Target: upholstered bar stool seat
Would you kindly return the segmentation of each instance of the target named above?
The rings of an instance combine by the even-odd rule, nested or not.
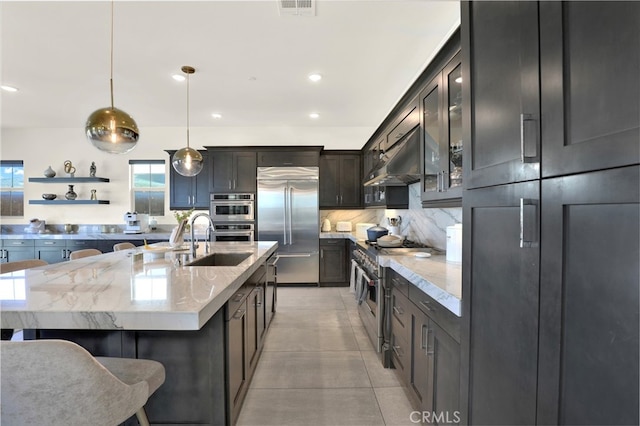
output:
[[[49,264],[46,261],[38,259],[28,259],[30,260],[25,260],[9,262],[5,263],[0,263],[0,273],[6,273],[18,271],[40,266],[43,266]]]
[[[129,242],[121,242],[123,243],[118,243],[113,246],[114,253],[116,251],[131,249],[132,249],[136,247],[135,245]]]
[[[165,368],[157,361],[121,358],[95,358],[83,348],[72,342],[60,340],[36,340],[20,342],[1,342],[0,384],[2,391],[0,409],[0,423],[10,425],[93,425],[116,426],[136,414],[141,425],[149,425],[144,411],[144,405],[149,397],[165,380]]]
[[[91,249],[84,249],[73,251],[71,252],[69,256],[70,260],[80,259],[81,258],[98,255],[102,254],[101,250],[89,248]]]

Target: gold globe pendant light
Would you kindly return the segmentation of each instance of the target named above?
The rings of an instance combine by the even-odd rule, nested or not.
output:
[[[111,5],[111,36],[110,59],[111,66],[110,71],[110,84],[111,106],[99,109],[95,111],[89,116],[85,125],[85,131],[88,141],[100,150],[114,154],[123,154],[132,150],[137,144],[139,137],[139,132],[138,127],[135,121],[129,114],[124,111],[114,107],[113,82],[113,63],[114,1],[112,0]]]
[[[203,158],[201,153],[189,146],[189,76],[195,72],[194,68],[190,66],[184,66],[180,69],[186,74],[187,86],[187,147],[178,150],[172,157],[172,165],[176,172],[183,176],[190,177],[195,176],[200,173],[203,167]]]

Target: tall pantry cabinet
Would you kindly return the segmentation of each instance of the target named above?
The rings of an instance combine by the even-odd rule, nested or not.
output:
[[[513,2],[462,2],[462,22],[464,141],[465,148],[463,209],[464,233],[461,399],[463,422],[470,424],[637,424],[639,395],[640,251],[640,2]]]

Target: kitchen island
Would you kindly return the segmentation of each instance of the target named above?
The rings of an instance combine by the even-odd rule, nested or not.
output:
[[[247,257],[235,266],[188,266],[193,261],[187,251],[159,250],[132,249],[1,275],[3,294],[0,316],[1,328],[24,329],[25,339],[60,338],[77,342],[96,356],[116,356],[154,359],[163,363],[166,370],[166,381],[147,402],[147,413],[151,422],[158,424],[230,424],[228,393],[228,350],[229,344],[227,302],[239,294],[253,294],[251,289],[266,285],[267,261],[278,247],[275,242],[213,243],[212,254],[245,253]],[[204,260],[202,243],[195,264]],[[264,298],[268,291],[256,292]]]

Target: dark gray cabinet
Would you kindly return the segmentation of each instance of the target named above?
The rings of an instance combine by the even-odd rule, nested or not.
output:
[[[635,164],[640,156],[640,20],[640,4],[636,1],[594,1],[580,2],[540,2],[540,69],[542,117],[542,176],[547,177]]]
[[[2,250],[0,260],[0,262],[4,263],[16,261],[34,259],[34,240],[25,240],[2,240]]]
[[[636,166],[625,167],[542,180],[541,212],[540,347],[538,398],[538,422],[544,424],[637,424],[640,413],[638,408],[639,392],[640,278],[640,243],[640,168]]]
[[[319,276],[320,286],[348,285],[349,278],[348,275],[348,261],[349,257],[346,244],[348,240],[342,239],[328,239],[320,238],[320,255]]]
[[[103,244],[103,240],[74,240],[49,239],[45,240],[35,240],[35,258],[43,260],[51,264],[69,260],[71,252],[78,250],[93,248],[105,252]]]
[[[421,160],[423,173],[421,198],[424,206],[460,206],[462,194],[462,161],[463,157],[462,136],[462,97],[461,54],[457,53],[446,65],[441,72],[436,75],[419,94],[422,131],[422,151]]]
[[[402,381],[407,385],[411,382],[412,370],[412,346],[413,342],[412,335],[412,317],[411,304],[407,296],[402,291],[397,288],[392,287],[391,294],[391,337],[390,341],[392,353],[391,356],[392,363]]]
[[[257,167],[283,167],[294,166],[319,167],[319,155],[322,147],[300,146],[298,147],[292,147],[285,149],[280,147],[269,149],[262,149],[257,152]]]
[[[267,268],[266,265],[257,270],[226,304],[227,351],[227,407],[229,424],[235,424],[262,350],[263,338],[266,331],[264,293]]]
[[[327,151],[320,154],[319,171],[319,208],[326,208],[336,209],[345,208],[361,208],[362,204],[361,157],[359,152],[351,153],[350,152],[344,153],[337,151]]]
[[[479,2],[463,3],[462,39],[463,65],[463,111],[470,111],[463,123],[464,131],[471,133],[464,138],[466,152],[473,155],[472,161],[465,161],[463,165],[464,170],[465,188],[473,188],[540,178],[540,108],[538,3],[530,1],[496,2]],[[471,102],[474,108],[470,112]]]
[[[392,361],[398,375],[407,389],[415,404],[423,412],[434,413],[433,423],[457,423],[460,418],[460,362],[459,319],[436,301],[393,270],[389,270],[387,275],[391,285],[391,321]]]
[[[170,209],[175,210],[188,209],[207,210],[211,207],[209,197],[210,191],[209,187],[210,183],[210,171],[211,167],[209,157],[206,150],[199,150],[203,157],[204,165],[202,170],[198,175],[191,177],[182,176],[171,167],[169,168],[170,172],[169,178],[170,192]],[[171,158],[176,151],[174,150],[166,150]]]
[[[536,424],[536,399],[537,377],[539,286],[539,232],[538,228],[539,182],[534,181],[466,191],[463,197],[463,291],[465,326],[465,347],[469,371],[468,384],[468,424],[496,424],[527,425]],[[521,200],[531,200],[529,204],[521,206]],[[524,220],[521,233],[521,212]],[[522,234],[522,244],[530,246],[520,248]]]
[[[464,144],[471,147],[464,163],[466,189],[463,198],[463,311],[461,401],[464,424],[636,424],[638,419],[639,343],[639,208],[640,180],[638,147],[640,114],[639,102],[640,2],[465,2],[462,6],[463,51]],[[611,109],[625,109],[618,115]]]
[[[232,151],[209,149],[209,153],[212,166],[211,179],[211,192],[242,192],[255,193],[257,188],[256,177],[256,151]]]

